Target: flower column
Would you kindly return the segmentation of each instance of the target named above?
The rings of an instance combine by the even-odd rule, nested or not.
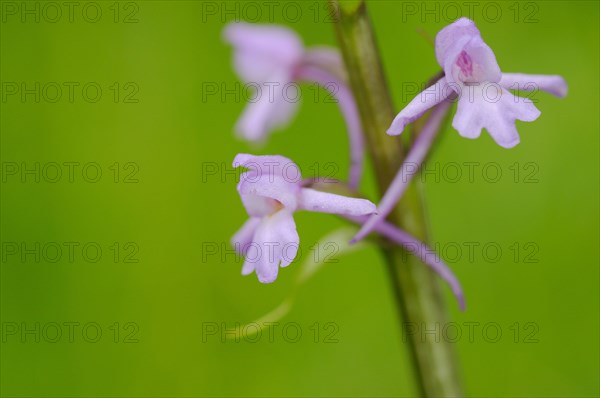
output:
[[[387,87],[373,33],[364,1],[341,2],[337,0],[330,0],[336,11],[336,30],[362,120],[370,155],[375,169],[379,192],[383,194],[393,179],[404,158],[404,151],[397,140],[392,140],[385,133],[396,114]],[[385,255],[396,299],[403,321],[403,328],[408,323],[419,329],[426,327],[430,329],[443,326],[447,319],[446,309],[434,273],[413,256],[406,257],[401,248],[382,248]],[[421,394],[430,397],[462,396],[455,354],[452,345],[442,339],[435,343],[435,336],[416,333],[409,336],[410,348]],[[425,242],[427,236],[422,200],[414,183],[407,190],[401,202],[389,216],[389,220]]]

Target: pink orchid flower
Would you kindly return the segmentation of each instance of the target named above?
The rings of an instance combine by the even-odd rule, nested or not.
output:
[[[413,122],[429,109],[454,95],[458,95],[458,106],[452,125],[464,138],[478,138],[484,127],[500,146],[510,148],[518,144],[520,140],[515,124],[516,120],[530,122],[539,118],[540,112],[530,99],[512,95],[509,90],[517,90],[530,91],[540,89],[562,98],[567,92],[567,84],[562,77],[555,75],[537,75],[502,73],[492,50],[483,40],[474,22],[466,18],[462,18],[443,29],[436,36],[435,48],[437,61],[444,71],[446,75],[416,97],[397,115],[387,133],[392,136],[401,134],[406,124]]]
[[[512,95],[507,89],[532,90],[540,89],[560,97],[566,96],[567,86],[563,78],[559,76],[516,74],[501,73],[492,50],[483,41],[473,21],[466,18],[462,18],[440,31],[436,38],[436,56],[439,63],[444,68],[445,76],[415,98],[397,115],[387,133],[392,136],[401,134],[406,124],[416,120],[428,110],[434,108],[429,119],[416,139],[402,166],[384,195],[378,207],[377,214],[371,216],[352,240],[356,242],[367,236],[393,209],[404,193],[417,169],[421,166],[428,153],[444,117],[450,106],[449,98],[458,96],[458,107],[452,125],[464,138],[476,138],[480,136],[482,128],[486,128],[494,140],[503,147],[510,148],[518,144],[520,140],[515,124],[515,120],[534,121],[541,113],[529,99]]]
[[[244,82],[259,85],[261,92],[256,101],[249,103],[236,125],[236,132],[242,137],[250,141],[261,141],[274,129],[286,127],[297,111],[298,101],[286,101],[282,92],[282,87],[295,81],[294,70],[301,63],[304,53],[304,47],[299,37],[289,29],[273,25],[259,25],[243,23],[232,23],[227,26],[224,32],[226,40],[234,46],[234,67],[236,72]],[[274,89],[269,92],[269,84]]]
[[[347,125],[350,147],[350,171],[349,184],[352,189],[357,189],[362,173],[364,147],[362,127],[354,97],[343,77],[345,70],[341,56],[337,50],[325,47],[305,48],[301,38],[293,31],[283,26],[242,23],[231,23],[224,29],[224,37],[234,48],[234,68],[242,80],[251,87],[256,88],[256,98],[249,102],[235,127],[237,135],[251,142],[263,142],[272,131],[286,127],[296,114],[299,104],[299,99],[291,86],[301,82],[316,83],[330,92],[335,98]]]
[[[346,197],[303,187],[301,174],[297,165],[287,158],[280,156],[255,156],[247,154],[237,154],[232,166],[250,169],[241,175],[237,188],[244,206],[250,218],[232,238],[232,243],[238,252],[246,257],[241,274],[246,275],[255,271],[260,282],[270,283],[276,280],[279,267],[286,267],[295,259],[299,245],[299,238],[293,216],[294,212],[302,210],[343,215],[353,217],[372,214],[377,207],[369,200]]]
[[[316,212],[335,214],[358,224],[364,223],[370,215],[374,213],[376,206],[370,201],[323,192],[304,186],[298,166],[290,160],[281,156],[255,156],[247,154],[237,154],[232,166],[250,169],[241,175],[237,188],[250,219],[245,223],[233,237],[231,242],[238,253],[245,256],[245,262],[242,268],[242,274],[247,275],[255,271],[260,282],[267,283],[275,281],[280,267],[286,267],[296,258],[299,245],[299,238],[293,216],[294,211],[305,210]],[[438,256],[432,256],[433,251],[411,235],[389,223],[381,222],[374,228],[380,235],[403,247],[420,258],[447,282],[458,300],[461,310],[465,307],[464,296],[459,282],[450,269]]]

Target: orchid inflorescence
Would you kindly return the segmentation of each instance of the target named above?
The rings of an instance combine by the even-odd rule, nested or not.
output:
[[[247,258],[241,272],[246,275],[256,271],[259,281],[266,283],[275,282],[280,267],[287,267],[297,256],[299,241],[293,214],[299,210],[336,214],[362,226],[352,242],[356,242],[374,232],[418,256],[447,282],[463,309],[464,301],[460,284],[449,268],[437,257],[433,259],[410,250],[417,244],[422,247],[423,243],[385,220],[402,196],[414,174],[414,167],[401,167],[378,206],[366,199],[340,195],[325,191],[311,180],[302,180],[297,164],[282,156],[259,156],[237,154],[233,166],[246,168],[237,187],[243,204],[250,218],[231,239],[236,250]],[[398,114],[387,131],[389,135],[400,135],[407,124],[414,122],[431,109],[430,115],[411,147],[405,160],[405,165],[421,165],[426,157],[447,113],[453,102],[457,102],[457,110],[451,125],[464,138],[477,138],[485,128],[497,144],[505,148],[515,147],[520,141],[515,120],[530,122],[539,118],[540,112],[530,99],[513,95],[509,90],[543,90],[560,97],[566,96],[567,86],[562,76],[554,76],[502,73],[492,50],[483,40],[474,22],[466,18],[461,18],[438,32],[435,42],[435,55],[444,75],[417,96]],[[322,47],[307,49],[293,31],[282,26],[232,23],[225,28],[224,37],[234,48],[234,67],[242,80],[259,84],[272,83],[280,95],[286,84],[298,82],[314,82],[329,90],[332,83],[337,90],[332,90],[346,122],[350,145],[350,169],[347,186],[349,192],[357,192],[363,168],[363,133],[356,103],[345,77],[344,65],[340,54],[334,49]],[[261,96],[247,105],[236,126],[237,135],[251,142],[263,142],[271,131],[286,126],[297,112],[298,103],[285,100],[283,95]],[[295,178],[289,178],[290,169],[294,171]]]

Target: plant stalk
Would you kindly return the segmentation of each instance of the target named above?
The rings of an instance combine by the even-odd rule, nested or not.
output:
[[[415,256],[410,255],[397,246],[383,245],[382,250],[385,257],[400,317],[403,342],[408,343],[420,395],[426,397],[452,397],[463,396],[456,356],[452,344],[439,337],[448,316],[436,275]],[[393,179],[405,156],[405,152],[400,139],[385,134],[395,115],[394,108],[385,78],[372,27],[364,0],[354,1],[330,0],[330,5],[334,8],[336,33],[349,76],[351,86],[358,105],[369,153],[375,170],[377,183],[380,195],[384,193]],[[413,182],[406,191],[401,201],[387,218],[391,223],[405,230],[420,240],[428,242],[422,192]]]

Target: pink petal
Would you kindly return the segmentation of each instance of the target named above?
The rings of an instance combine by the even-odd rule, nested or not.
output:
[[[272,215],[263,218],[255,233],[253,240],[254,248],[249,250],[249,254],[258,254],[255,263],[255,268],[259,281],[263,283],[272,283],[277,277],[279,266],[285,267],[291,263],[296,257],[299,245],[299,238],[291,211],[282,210]]]
[[[562,76],[556,75],[535,75],[511,73],[503,73],[500,83],[506,89],[527,91],[540,90],[545,91],[559,97],[564,97],[567,95],[568,87],[566,82]]]
[[[238,253],[244,256],[248,250],[248,246],[252,241],[253,236],[257,228],[260,223],[261,219],[252,217],[246,221],[238,231],[234,235],[231,240],[231,244]]]
[[[293,212],[297,207],[297,194],[300,186],[289,182],[280,177],[275,177],[263,175],[258,177],[256,181],[241,181],[238,188],[243,203],[250,216],[261,217],[272,213],[284,207]]]
[[[529,122],[539,118],[540,112],[531,101],[525,98],[513,96],[508,90],[502,90],[499,85],[490,84],[466,87],[472,90],[468,92],[463,92],[459,99],[457,111],[452,124],[462,137],[475,138],[480,137],[481,129],[485,128],[496,142],[501,146],[507,148],[513,147],[519,143],[520,139],[514,121],[519,120]]]
[[[299,207],[301,209],[316,212],[356,216],[372,214],[376,211],[376,206],[368,200],[354,198],[323,192],[308,188],[302,188],[300,192]]]
[[[255,262],[252,260],[248,258],[247,257],[243,265],[241,273],[244,276],[248,275],[255,271]]]
[[[443,67],[447,57],[447,53],[458,41],[465,40],[467,42],[474,37],[480,36],[480,32],[472,20],[463,17],[439,31],[435,40],[435,47],[436,57],[439,65]]]
[[[266,195],[264,192],[258,191],[246,190],[246,192],[242,191],[240,193],[242,202],[249,216],[258,218],[267,216],[281,209],[284,206],[279,200]],[[283,195],[279,196],[283,198]],[[283,199],[287,201],[287,198]]]
[[[446,78],[442,78],[419,94],[396,116],[387,132],[388,135],[398,135],[402,133],[406,124],[410,123],[422,116],[427,110],[440,103],[455,92],[453,88],[447,84]]]
[[[298,166],[290,160],[281,156],[256,156],[245,154],[240,154],[234,159],[233,166],[249,168],[251,170],[241,174],[237,188],[248,214],[255,217],[262,217],[279,210],[284,207],[294,212],[297,206],[297,197],[302,179]]]

